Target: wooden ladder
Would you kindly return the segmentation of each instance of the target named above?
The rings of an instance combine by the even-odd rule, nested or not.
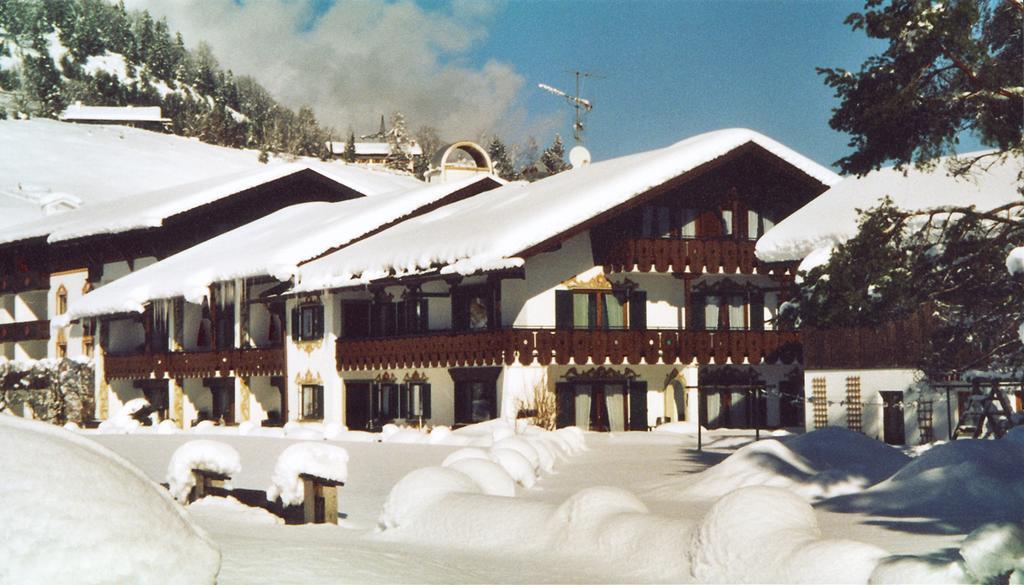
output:
[[[993,435],[997,438],[1002,438],[1013,425],[1012,412],[1008,397],[997,382],[993,382],[990,389],[987,393],[980,388],[980,381],[976,381],[969,399],[968,407],[961,414],[952,437],[953,441],[962,435],[976,439],[980,437],[985,426],[988,422],[988,433]]]

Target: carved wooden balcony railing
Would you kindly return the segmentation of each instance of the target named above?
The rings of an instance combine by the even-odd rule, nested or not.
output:
[[[931,319],[926,308],[902,319],[874,327],[854,327],[823,330],[813,329],[802,329],[806,369],[904,368],[915,369],[920,366],[921,358],[927,349],[931,326]]]
[[[0,343],[5,342],[14,342],[40,340],[48,340],[50,335],[49,326],[49,320],[37,320],[34,321],[11,323],[0,325]]]
[[[26,291],[39,290],[47,290],[50,286],[50,274],[43,272],[31,271],[29,272],[11,272],[0,275],[0,294],[15,293]]]
[[[173,352],[126,355],[107,355],[104,361],[104,369],[107,379],[122,379],[175,377],[254,376],[264,376],[283,375],[286,371],[286,356],[284,348],[259,348],[257,349],[236,349],[202,352]]]
[[[615,331],[528,329],[471,332],[448,332],[421,336],[379,339],[339,340],[336,347],[338,369],[366,369],[476,366],[520,363],[527,366],[535,361],[541,365],[595,362],[620,364],[691,363],[695,360],[701,364],[749,361],[753,364],[797,361],[801,359],[800,338],[797,332],[767,331],[689,331],[671,330]]]
[[[707,272],[735,274],[771,273],[776,274],[795,273],[795,264],[769,264],[759,263],[754,254],[755,242],[723,239],[677,239],[627,238],[612,243],[598,260],[610,272],[631,271],[633,267],[642,272],[689,272],[698,274]]]

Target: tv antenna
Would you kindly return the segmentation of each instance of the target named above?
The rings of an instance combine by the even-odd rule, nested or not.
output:
[[[584,141],[583,136],[585,127],[583,122],[585,114],[591,111],[593,107],[592,102],[580,96],[581,78],[603,78],[595,74],[578,70],[572,71],[575,76],[575,95],[570,95],[563,91],[549,85],[541,83],[537,85],[539,88],[561,97],[565,99],[575,110],[575,120],[573,126],[573,135],[574,139],[578,144],[582,145]]]

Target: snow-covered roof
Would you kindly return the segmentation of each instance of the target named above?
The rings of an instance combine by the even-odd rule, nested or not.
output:
[[[0,236],[0,244],[45,236],[50,243],[96,235],[117,233],[161,226],[167,218],[246,190],[301,172],[310,170],[338,183],[347,184],[346,177],[301,163],[288,163],[239,172],[157,190],[67,212],[41,220],[11,227]]]
[[[389,155],[391,151],[391,145],[387,142],[354,142],[355,151],[357,156],[385,156]],[[344,154],[347,144],[346,142],[331,141],[327,143],[332,154],[336,155],[340,155]],[[406,153],[414,156],[418,156],[422,154],[422,149],[416,142],[404,149]]]
[[[212,283],[230,279],[267,275],[286,281],[295,273],[298,264],[438,202],[450,195],[478,184],[484,188],[502,184],[500,179],[487,175],[459,181],[423,186],[416,189],[338,202],[315,202],[293,205],[192,247],[96,289],[70,305],[67,312],[59,318],[65,323],[83,317],[143,310],[143,305],[148,301],[182,296],[198,303]]]
[[[244,171],[253,171],[287,163],[273,156],[268,164],[258,162],[259,153],[252,150],[241,150],[207,144],[194,139],[122,126],[83,125],[38,118],[30,120],[0,120],[0,233],[7,236],[7,227],[45,217],[39,200],[50,192],[70,193],[82,200],[82,211],[102,202],[182,184]],[[357,191],[368,195],[412,187],[420,183],[409,176],[334,162],[298,159],[314,168],[345,177],[342,182]],[[47,219],[53,222],[59,215]]]
[[[702,134],[665,148],[581,166],[530,184],[514,183],[409,220],[348,247],[301,266],[296,276],[296,291],[305,291],[361,284],[390,275],[413,274],[440,268],[442,272],[469,274],[480,270],[519,266],[523,261],[519,254],[637,196],[750,143],[758,145],[824,185],[833,185],[839,177],[822,166],[769,138],[748,129],[729,129]]]
[[[145,107],[123,106],[88,106],[77,103],[69,106],[59,115],[59,119],[69,121],[92,121],[131,122],[155,122],[159,123],[170,122],[171,120],[162,116],[161,108],[157,106]]]
[[[919,209],[947,205],[974,205],[981,209],[989,209],[1020,199],[1018,175],[1024,165],[1021,161],[1009,158],[984,169],[991,161],[983,159],[969,177],[956,178],[950,175],[947,169],[948,157],[940,160],[931,171],[912,168],[900,171],[890,167],[873,171],[862,177],[846,178],[779,223],[757,242],[756,253],[758,257],[767,262],[800,260],[817,251],[827,257],[829,249],[857,235],[859,210],[866,210],[878,205],[885,196],[890,196],[897,207],[905,209]],[[984,153],[978,152],[961,155],[966,158]]]

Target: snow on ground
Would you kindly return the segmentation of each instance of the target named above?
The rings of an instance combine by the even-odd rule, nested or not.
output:
[[[890,495],[909,504],[923,498],[925,487],[950,497],[967,497],[953,488],[968,481],[955,470],[966,467],[987,491],[972,495],[1006,503],[1002,520],[1020,524],[1024,508],[1012,495],[1024,472],[1015,458],[1000,464],[1012,442],[954,442],[925,451],[910,463],[891,447],[835,429],[756,442],[749,431],[705,430],[703,451],[697,452],[693,433],[545,433],[535,428],[494,421],[465,429],[438,432],[432,445],[431,434],[394,427],[384,442],[366,442],[363,436],[309,429],[310,442],[284,436],[262,436],[255,429],[207,427],[198,432],[163,434],[144,428],[131,435],[78,431],[136,462],[151,478],[160,479],[174,448],[204,432],[238,449],[244,469],[232,479],[237,494],[265,489],[279,454],[294,444],[341,446],[349,453],[347,482],[339,490],[339,526],[284,526],[265,513],[229,499],[206,499],[188,507],[195,520],[209,531],[224,553],[219,583],[478,583],[501,582],[606,583],[742,581],[866,582],[870,574],[872,582],[974,582],[1019,560],[1019,533],[1002,525],[984,526],[984,518],[949,524],[942,508],[918,508],[914,516],[897,510],[840,510],[838,497],[811,504],[800,481],[745,487],[723,498],[697,497],[691,490],[724,461],[740,461],[761,449],[798,463],[809,476],[859,476],[869,483],[902,466],[893,477],[855,494],[869,495],[902,476],[927,478],[928,485]],[[515,453],[537,476],[533,488],[512,485],[507,471],[492,461],[492,446],[523,440],[535,446],[540,437],[565,439],[562,435],[584,440],[583,450],[566,442],[544,441],[553,453],[553,471],[545,471],[539,454],[536,468],[525,455],[508,447],[493,449]],[[772,468],[761,466],[757,471],[765,478]]]
[[[77,434],[51,425],[0,414],[0,525],[0,583],[150,583],[213,584],[221,562],[217,547],[165,491],[127,461]]]

